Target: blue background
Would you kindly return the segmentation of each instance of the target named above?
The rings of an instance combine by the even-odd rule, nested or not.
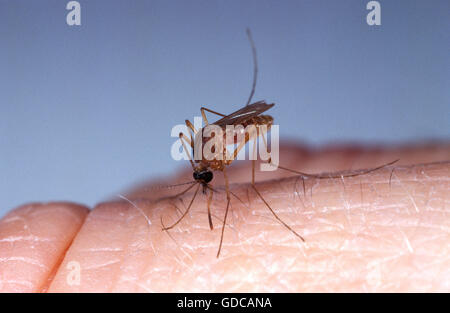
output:
[[[377,142],[397,142],[450,138],[449,1],[381,1],[381,26],[367,26],[367,1],[191,1],[81,1],[81,26],[67,26],[67,1],[34,1],[0,0],[0,216],[13,207],[28,201],[71,200],[91,205],[135,182],[151,176],[171,174],[182,165],[170,158],[170,147],[176,139],[169,137],[172,126],[199,115],[199,107],[205,105],[222,113],[230,113],[245,104],[250,90],[252,75],[252,58],[244,28],[251,27],[258,51],[260,73],[254,101],[263,99],[277,104],[270,112],[280,126],[281,136],[318,144],[340,141]]]

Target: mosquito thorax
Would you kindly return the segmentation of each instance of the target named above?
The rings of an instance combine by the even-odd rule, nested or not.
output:
[[[211,171],[207,170],[202,170],[204,171],[194,171],[193,174],[193,178],[197,181],[199,181],[203,183],[209,183],[213,178],[213,174]]]

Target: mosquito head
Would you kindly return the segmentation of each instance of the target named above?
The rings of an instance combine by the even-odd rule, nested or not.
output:
[[[213,179],[213,174],[211,171],[207,170],[203,170],[201,171],[194,171],[193,173],[193,177],[196,181],[207,184],[208,183]]]

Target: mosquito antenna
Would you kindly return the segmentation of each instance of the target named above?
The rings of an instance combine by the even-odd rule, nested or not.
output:
[[[246,30],[249,41],[252,49],[252,53],[254,66],[253,78],[252,89],[246,105],[246,106],[249,105],[252,99],[255,92],[257,80],[258,67],[257,60],[257,56],[255,43],[254,43],[251,32],[249,28],[246,29]]]

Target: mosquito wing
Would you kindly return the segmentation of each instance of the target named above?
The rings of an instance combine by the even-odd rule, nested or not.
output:
[[[252,104],[246,106],[220,119],[213,124],[224,128],[228,125],[237,125],[242,124],[246,121],[251,118],[259,115],[274,106],[274,104],[268,104],[264,101],[259,101]]]

